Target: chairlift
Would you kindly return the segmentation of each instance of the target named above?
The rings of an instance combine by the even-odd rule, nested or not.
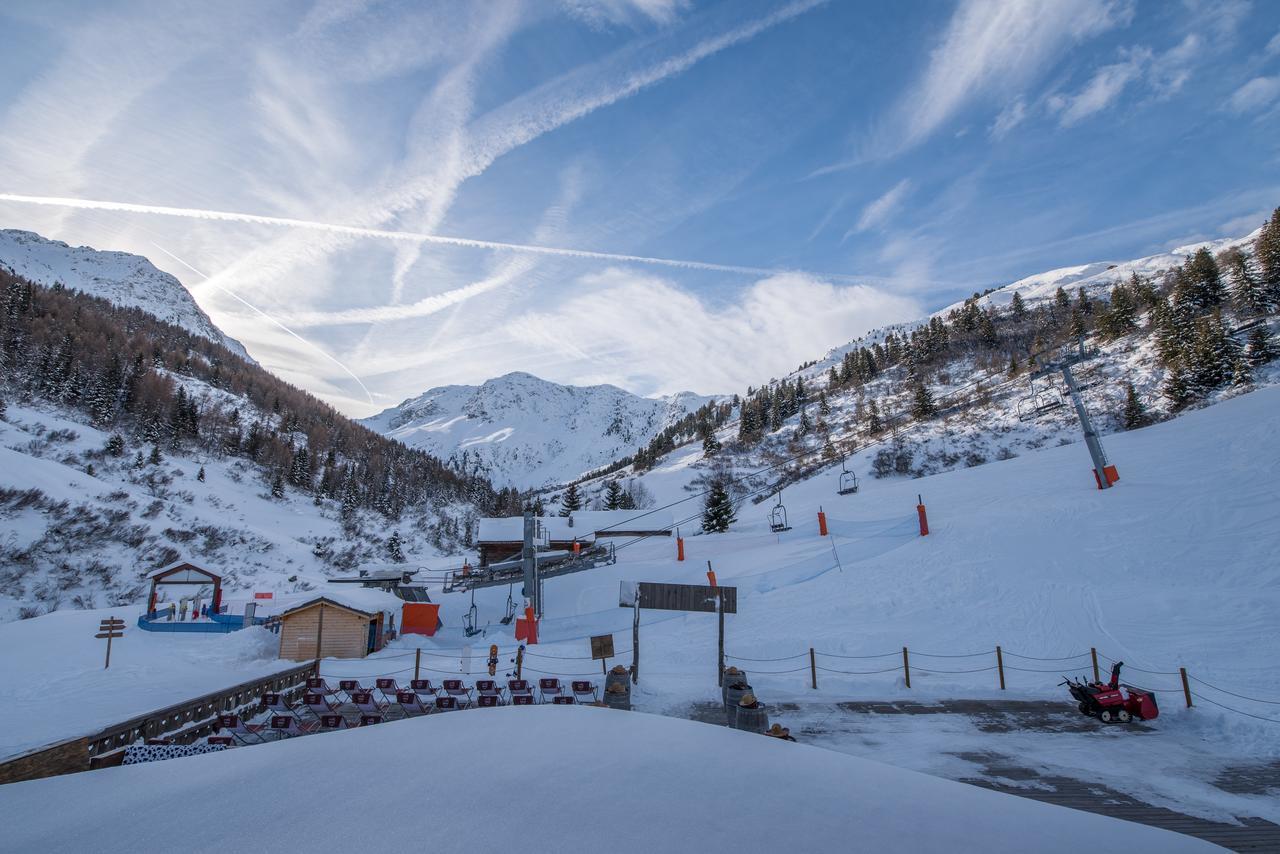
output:
[[[480,633],[481,629],[477,626],[478,618],[478,610],[474,600],[474,586],[471,590],[471,604],[469,609],[463,619],[465,636],[470,637]]]
[[[781,500],[781,492],[778,495],[778,502],[775,507],[771,510],[769,518],[770,528],[771,532],[779,533],[791,530],[788,522],[786,509]]]
[[[842,471],[839,476],[838,495],[848,495],[857,493],[859,488],[859,482],[855,473],[848,470],[843,457],[842,458]]]
[[[509,625],[515,617],[515,604],[513,598],[513,584],[509,586],[509,591],[504,615],[500,622],[504,625]]]
[[[1033,420],[1058,409],[1065,407],[1061,394],[1051,386],[1042,390],[1036,388],[1034,381],[1029,378],[1030,394],[1017,402],[1016,407],[1019,420],[1025,422]]]

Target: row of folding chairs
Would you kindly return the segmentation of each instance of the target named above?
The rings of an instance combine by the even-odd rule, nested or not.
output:
[[[556,697],[571,696],[579,703],[598,701],[597,686],[589,681],[572,681],[568,691],[557,677],[539,679],[536,688],[526,679],[510,679],[503,688],[496,680],[477,680],[473,688],[459,679],[445,679],[438,688],[430,679],[412,679],[406,687],[393,678],[376,678],[372,687],[366,687],[357,680],[339,680],[337,688],[331,687],[323,677],[314,677],[307,680],[307,694],[321,694],[329,702],[337,701],[360,706],[356,702],[356,695],[373,694],[377,703],[388,705],[399,702],[396,696],[406,691],[414,692],[422,702],[427,703],[438,697],[453,697],[462,708],[470,707],[483,697],[497,697],[497,705],[515,704],[518,697],[535,697],[539,703],[552,702]]]

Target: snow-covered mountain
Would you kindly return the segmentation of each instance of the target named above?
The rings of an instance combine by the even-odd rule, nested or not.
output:
[[[633,452],[670,424],[714,399],[687,392],[656,398],[643,398],[611,385],[580,387],[553,383],[522,372],[513,372],[476,386],[456,385],[434,388],[361,422],[372,429],[487,476],[496,485],[514,485],[523,489],[563,483]]]
[[[30,281],[47,286],[60,285],[111,301],[115,305],[139,308],[164,321],[216,342],[244,358],[250,358],[243,346],[220,330],[197,304],[179,280],[157,268],[145,257],[117,251],[100,251],[86,246],[76,247],[23,230],[0,229],[0,265]]]

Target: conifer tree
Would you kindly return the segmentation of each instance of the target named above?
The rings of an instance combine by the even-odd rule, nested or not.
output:
[[[919,420],[927,420],[937,414],[937,406],[931,393],[923,381],[917,381],[913,394],[912,416]]]
[[[809,418],[807,409],[802,410],[800,420],[797,429],[797,434],[800,436],[808,435],[813,429],[812,424]]]
[[[562,495],[559,513],[559,517],[568,517],[573,513],[581,510],[582,502],[577,483],[571,483]]]
[[[1231,385],[1235,387],[1242,387],[1250,385],[1253,380],[1253,370],[1244,354],[1240,354],[1235,357],[1232,370]]]
[[[285,497],[284,480],[282,475],[278,470],[274,476],[271,486],[270,495],[275,498],[280,499]]]
[[[1112,288],[1110,299],[1107,310],[1103,316],[1101,326],[1105,334],[1111,338],[1117,338],[1132,332],[1137,326],[1137,311],[1133,295],[1129,287],[1121,282]]]
[[[202,483],[206,481],[206,473],[205,469],[203,465],[201,465],[197,473],[197,480]]]
[[[110,436],[105,446],[105,450],[108,455],[118,458],[124,455],[125,449],[125,442],[124,437],[117,433]]]
[[[1269,299],[1272,303],[1280,303],[1280,207],[1277,207],[1268,221],[1263,227],[1254,245],[1254,257],[1261,283],[1267,291]]]
[[[1146,425],[1149,420],[1147,409],[1138,395],[1132,382],[1126,382],[1126,401],[1122,419],[1124,430],[1138,429]]]
[[[1249,335],[1246,353],[1246,357],[1252,366],[1260,366],[1273,360],[1277,356],[1276,348],[1270,343],[1270,334],[1268,328],[1264,325],[1253,328]]]
[[[390,561],[394,563],[402,563],[406,560],[403,551],[403,545],[398,531],[393,531],[386,543],[386,553]]]
[[[1182,297],[1186,304],[1198,314],[1218,306],[1222,302],[1223,289],[1220,270],[1212,254],[1202,246],[1183,265],[1183,275],[1181,286],[1184,290]]]
[[[622,494],[622,486],[616,478],[608,482],[605,491],[604,506],[606,510],[615,510],[620,509]]]
[[[145,460],[143,456],[141,451],[139,450],[136,454],[133,464],[133,468],[142,468],[145,464]]]
[[[717,453],[721,450],[722,446],[716,437],[714,431],[708,432],[703,441],[702,445],[704,456],[710,457]]]
[[[867,431],[872,435],[876,435],[883,431],[883,426],[877,401],[873,398],[869,403],[868,410],[868,422]]]
[[[1239,349],[1226,327],[1219,313],[1215,313],[1213,317],[1198,321],[1196,338],[1191,350],[1190,363],[1193,385],[1196,391],[1202,394],[1222,386],[1230,381]]]
[[[149,464],[154,465],[160,464],[162,460],[158,445],[153,445],[148,460]]]
[[[1007,377],[1012,378],[1017,376],[1019,372],[1019,364],[1015,354],[1011,353],[1009,365],[1007,371]]]
[[[1223,253],[1222,260],[1226,275],[1231,283],[1231,291],[1232,301],[1238,310],[1245,313],[1264,314],[1271,303],[1266,289],[1253,270],[1250,258],[1236,246]]]
[[[1165,382],[1162,387],[1162,394],[1169,402],[1174,411],[1182,409],[1194,399],[1189,374],[1180,359],[1169,366],[1169,371]]]
[[[727,531],[732,523],[736,521],[736,514],[731,500],[723,481],[716,481],[712,486],[706,497],[702,519],[702,530],[708,533],[722,533]]]
[[[826,395],[825,389],[819,393],[819,415],[825,417],[830,416],[832,411]]]
[[[1019,292],[1015,291],[1012,298],[1011,307],[1011,313],[1012,319],[1016,322],[1020,322],[1025,319],[1027,312],[1024,301]]]

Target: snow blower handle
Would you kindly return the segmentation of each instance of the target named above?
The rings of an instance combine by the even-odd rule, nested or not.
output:
[[[1123,665],[1123,661],[1118,661],[1114,663],[1108,688],[1114,689],[1118,688],[1119,684],[1120,672]]]

